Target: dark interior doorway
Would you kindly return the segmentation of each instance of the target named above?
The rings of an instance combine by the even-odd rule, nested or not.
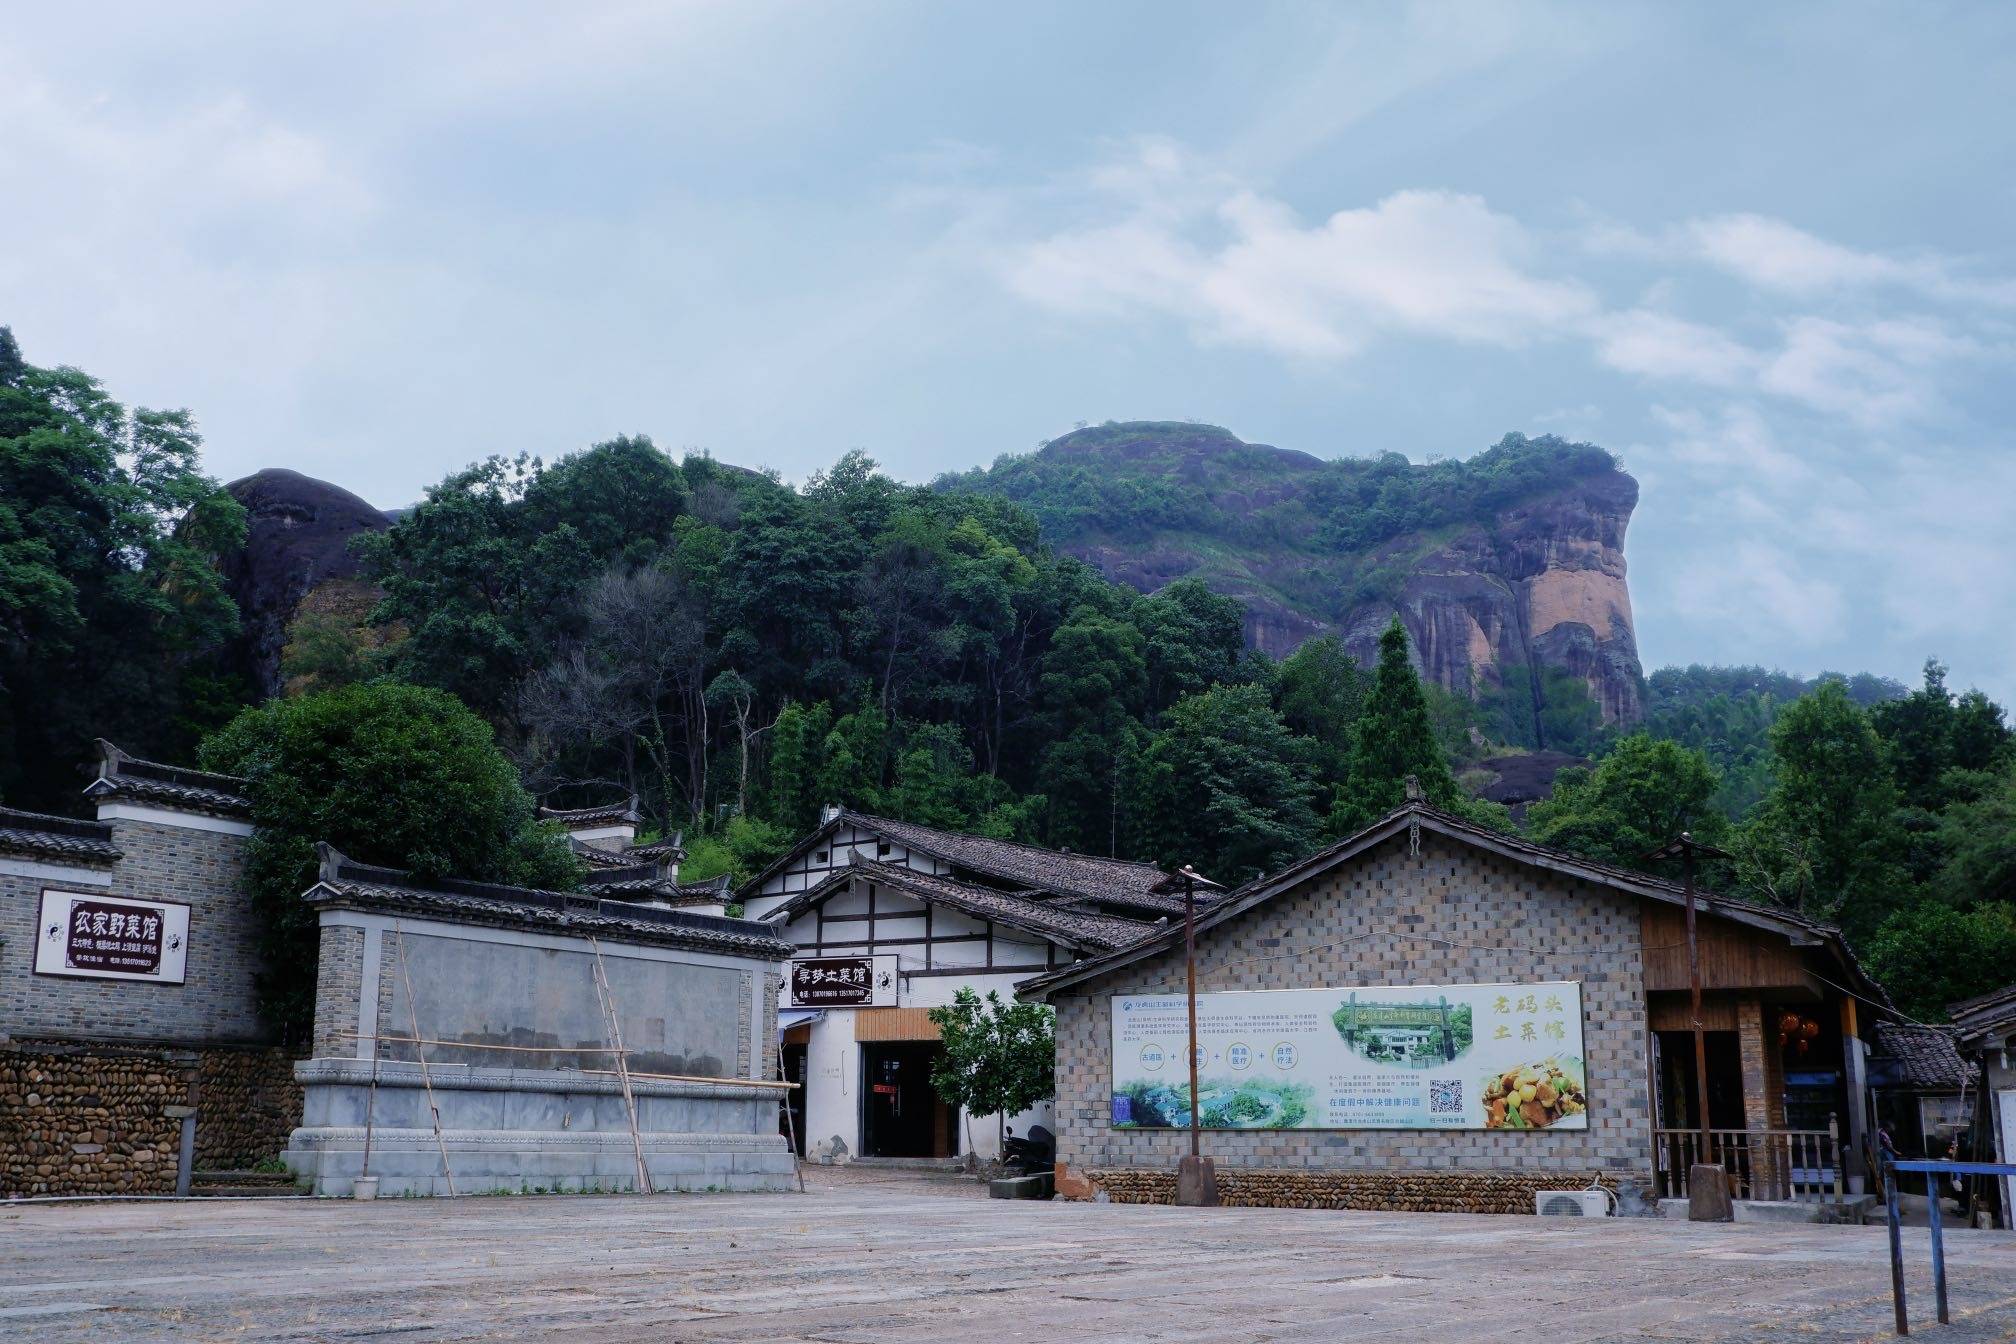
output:
[[[863,1044],[863,1152],[870,1157],[952,1157],[957,1151],[954,1111],[938,1098],[929,1083],[932,1062],[943,1050],[936,1041]]]
[[[1660,1128],[1689,1129],[1699,1127],[1698,1090],[1692,1031],[1662,1031],[1657,1033],[1662,1070]],[[1710,1128],[1738,1130],[1746,1128],[1738,1036],[1735,1031],[1711,1030],[1705,1033]]]
[[[789,1108],[789,1127],[786,1131],[787,1138],[792,1141],[799,1157],[806,1155],[807,1085],[808,1044],[786,1042],[782,1047],[782,1067],[784,1080],[797,1085],[787,1093],[787,1104]]]

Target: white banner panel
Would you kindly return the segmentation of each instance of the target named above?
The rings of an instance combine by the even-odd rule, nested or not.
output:
[[[1543,983],[1235,992],[1198,994],[1199,1126],[1211,1129],[1584,1129],[1588,1122],[1579,983]],[[1112,1126],[1116,1128],[1187,1128],[1190,1122],[1186,1000],[1181,994],[1112,998]]]
[[[46,889],[42,892],[34,968],[37,974],[90,978],[141,980],[177,985],[184,983],[190,908],[182,904],[141,901],[101,894]]]

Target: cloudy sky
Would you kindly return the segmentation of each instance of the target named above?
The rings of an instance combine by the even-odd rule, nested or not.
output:
[[[394,507],[452,468],[492,452],[556,454],[625,431],[798,477],[856,446],[913,481],[1027,448],[1084,420],[1188,417],[1322,455],[1467,456],[1511,430],[1586,438],[1617,450],[1645,488],[1627,550],[1646,666],[1697,660],[1875,671],[1910,679],[1928,653],[1948,660],[1955,679],[2015,699],[2016,380],[2016,7],[1991,5],[1180,5],[1134,4],[43,6],[14,13],[0,37],[0,310],[33,361],[84,366],[128,401],[193,409],[220,477],[288,464]]]

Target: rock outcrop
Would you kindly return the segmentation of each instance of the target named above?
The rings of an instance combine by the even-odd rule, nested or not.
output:
[[[1474,526],[1414,562],[1397,602],[1362,605],[1340,631],[1348,647],[1368,661],[1376,656],[1378,635],[1396,612],[1408,630],[1424,674],[1453,690],[1500,686],[1506,668],[1559,668],[1584,682],[1609,723],[1634,724],[1643,716],[1641,676],[1623,554],[1624,533],[1638,496],[1636,481],[1618,470],[1577,481],[1509,509],[1487,526]]]
[[[1623,550],[1638,484],[1594,447],[1510,436],[1473,480],[1448,467],[1412,466],[1396,455],[1369,461],[1326,461],[1299,451],[1246,443],[1217,426],[1139,422],[1079,430],[1028,454],[940,483],[1019,499],[1037,512],[1048,541],[1118,581],[1149,593],[1179,578],[1194,577],[1243,604],[1248,643],[1279,658],[1321,633],[1335,634],[1369,663],[1381,631],[1396,613],[1408,630],[1423,674],[1455,692],[1537,694],[1547,668],[1579,678],[1610,723],[1630,725],[1642,717],[1642,691]]]
[[[390,525],[386,515],[349,491],[289,469],[268,468],[226,486],[247,510],[249,526],[245,548],[223,558],[220,565],[228,590],[239,606],[242,628],[234,661],[236,669],[249,679],[260,700],[278,694],[283,687],[280,665],[287,627],[305,597],[329,581],[353,579],[359,563],[350,543],[360,534],[385,530]]]

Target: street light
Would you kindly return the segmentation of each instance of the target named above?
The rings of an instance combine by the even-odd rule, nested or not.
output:
[[[1189,1101],[1189,1154],[1179,1160],[1175,1203],[1183,1206],[1212,1207],[1220,1204],[1213,1163],[1200,1155],[1199,1087],[1195,937],[1196,893],[1199,886],[1217,890],[1223,889],[1186,864],[1179,872],[1184,884],[1186,987],[1188,1019]]]

